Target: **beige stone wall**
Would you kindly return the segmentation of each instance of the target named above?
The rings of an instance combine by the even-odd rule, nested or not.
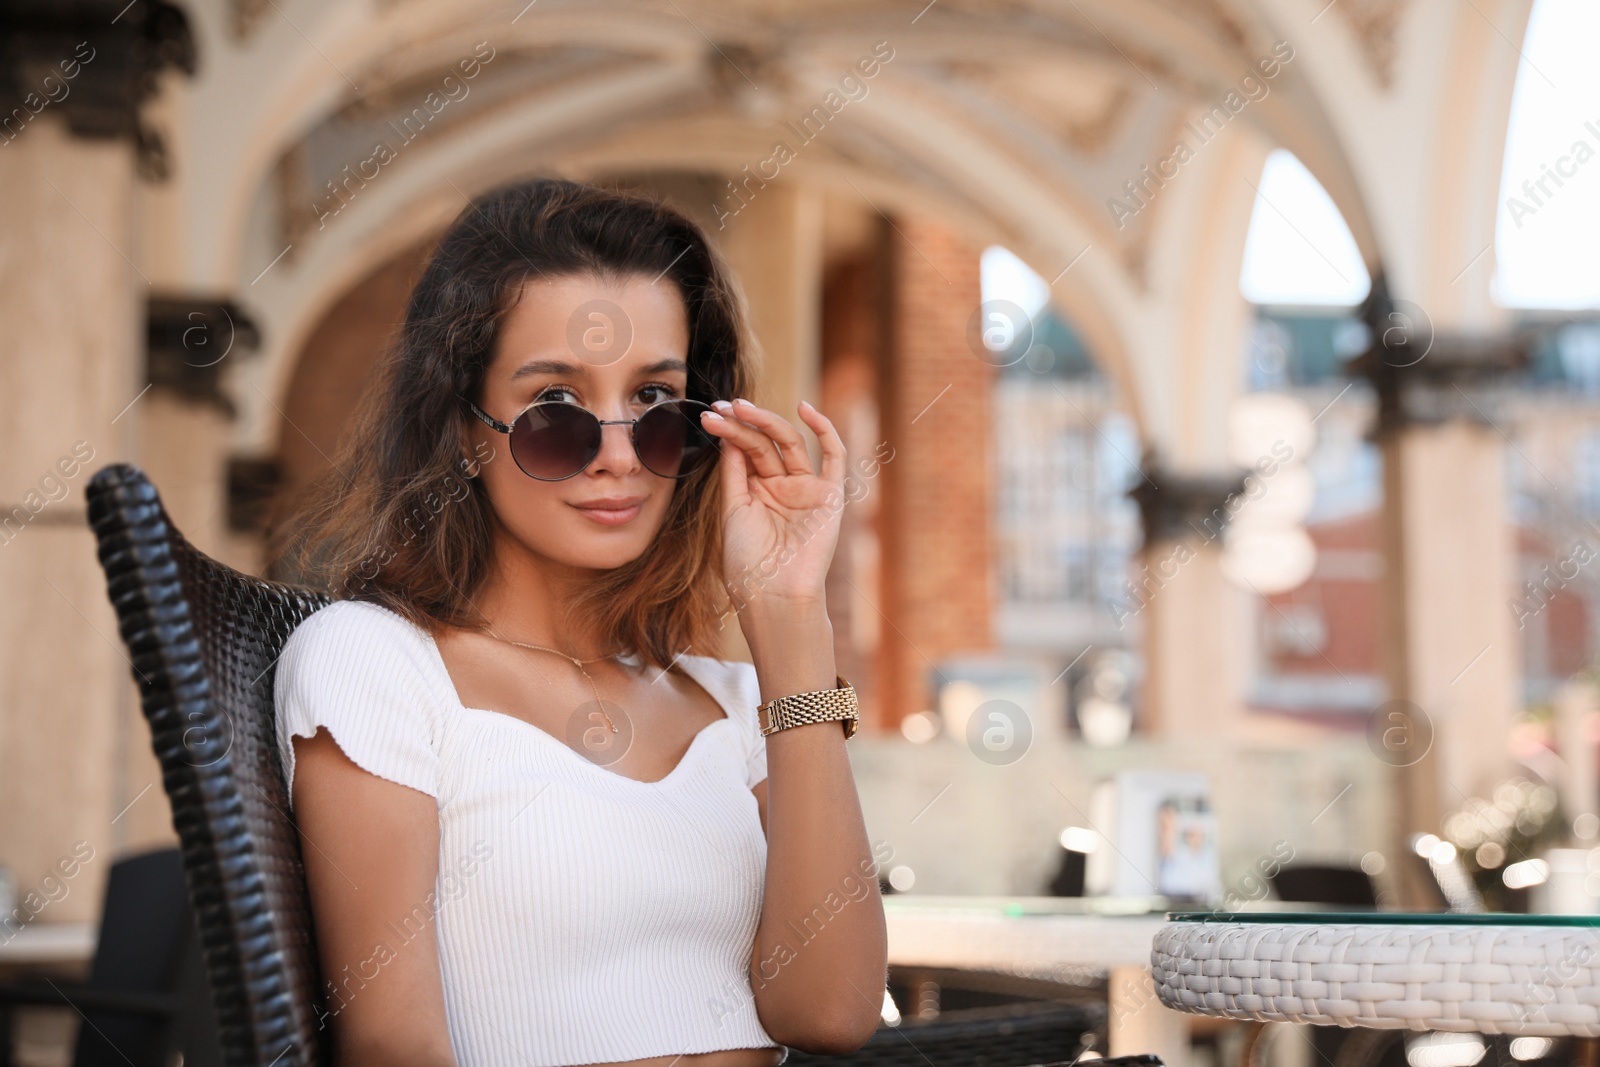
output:
[[[1090,798],[1096,783],[1120,770],[1155,769],[1202,772],[1208,775],[1217,822],[1224,888],[1244,895],[1241,882],[1257,861],[1292,849],[1295,861],[1353,863],[1368,851],[1386,851],[1390,802],[1385,765],[1374,759],[1360,736],[1291,747],[1254,744],[1220,736],[1157,741],[1137,739],[1117,749],[1101,750],[1042,737],[1016,762],[998,767],[979,760],[960,740],[942,736],[919,746],[896,738],[859,735],[849,743],[851,759],[871,841],[887,841],[894,850],[891,866],[904,863],[916,875],[912,892],[932,894],[1030,895],[1046,893],[1060,856],[1059,833],[1070,825],[1110,832],[1111,828],[1096,821]]]

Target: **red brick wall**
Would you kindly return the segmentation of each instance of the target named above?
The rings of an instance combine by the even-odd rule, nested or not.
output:
[[[934,668],[946,654],[992,649],[993,568],[991,459],[992,385],[999,370],[978,357],[967,343],[968,324],[980,305],[979,250],[931,219],[897,218],[890,233],[891,295],[889,360],[881,369],[883,438],[896,451],[882,471],[882,610],[887,617],[879,657],[884,723],[892,728],[905,716],[933,707]]]
[[[1380,636],[1374,622],[1379,612],[1378,585],[1373,579],[1347,574],[1338,578],[1316,573],[1305,584],[1292,591],[1267,598],[1271,607],[1263,617],[1266,623],[1280,618],[1276,613],[1304,603],[1316,607],[1323,616],[1327,638],[1321,653],[1296,654],[1288,651],[1266,652],[1265,663],[1276,673],[1295,675],[1371,675],[1381,671]],[[1351,553],[1377,553],[1376,514],[1368,512],[1308,527],[1308,533],[1322,559],[1330,552]]]

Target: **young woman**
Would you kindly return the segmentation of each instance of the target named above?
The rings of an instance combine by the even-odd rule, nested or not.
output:
[[[746,402],[752,383],[738,299],[725,269],[696,225],[655,201],[552,179],[502,188],[471,204],[443,236],[412,295],[397,342],[314,506],[295,528],[301,574],[322,574],[340,596],[294,631],[276,667],[277,737],[301,840],[326,991],[324,1011],[341,1065],[628,1065],[763,1067],[781,1062],[785,1047],[835,1054],[861,1046],[879,1022],[886,979],[886,936],[876,871],[844,745],[854,728],[854,694],[837,675],[823,588],[838,532],[847,453],[832,423],[805,403],[797,413],[820,440],[821,471],[814,470],[801,433],[779,414]],[[735,612],[754,664],[712,657],[720,627]]]

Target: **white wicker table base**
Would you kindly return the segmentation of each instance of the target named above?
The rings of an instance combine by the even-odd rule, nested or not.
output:
[[[1163,1005],[1185,1012],[1253,1021],[1517,1035],[1600,1037],[1600,927],[1387,924],[1304,924],[1176,922],[1163,926],[1154,939],[1151,959],[1156,992]]]

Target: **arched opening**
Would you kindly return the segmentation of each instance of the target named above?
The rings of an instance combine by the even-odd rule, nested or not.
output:
[[[408,250],[371,271],[335,301],[312,328],[294,360],[289,386],[282,400],[276,454],[276,486],[270,506],[268,536],[291,518],[311,483],[331,467],[359,400],[403,318],[407,299],[432,241]],[[279,561],[269,561],[269,574],[286,580],[295,577],[283,571]]]
[[[1367,296],[1371,281],[1349,227],[1331,198],[1310,171],[1287,149],[1276,149],[1269,155],[1260,177],[1241,270],[1240,287],[1245,298],[1259,305],[1354,306]]]
[[[1536,0],[1530,15],[1514,92],[1506,138],[1495,239],[1497,268],[1491,288],[1496,299],[1506,307],[1572,310],[1600,310],[1600,273],[1593,269],[1593,250],[1600,241],[1600,120],[1589,108],[1600,96],[1600,66],[1593,63],[1592,44],[1600,35],[1600,7],[1578,0]]]
[[[1518,446],[1507,455],[1512,515],[1517,527],[1517,591],[1510,605],[1522,643],[1523,695],[1531,713],[1522,738],[1539,738],[1553,694],[1587,664],[1593,635],[1600,627],[1600,587],[1582,562],[1591,553],[1594,520],[1600,517],[1600,419],[1600,273],[1593,270],[1593,251],[1600,238],[1600,119],[1588,108],[1600,95],[1600,67],[1594,64],[1590,46],[1600,30],[1600,9],[1579,0],[1536,0],[1530,13],[1508,121],[1496,219],[1493,294],[1519,325],[1538,336],[1528,385],[1501,421]]]
[[[1277,516],[1268,540],[1244,537],[1249,515],[1228,533],[1238,567],[1251,565],[1242,557],[1277,544],[1284,560],[1275,581],[1252,580],[1249,702],[1255,709],[1322,718],[1365,714],[1382,697],[1381,665],[1371,633],[1381,567],[1377,538],[1377,510],[1381,502],[1381,456],[1367,436],[1374,401],[1366,384],[1349,380],[1346,361],[1366,348],[1369,332],[1356,314],[1372,283],[1348,225],[1319,182],[1291,152],[1277,148],[1267,158],[1258,185],[1240,276],[1240,291],[1255,307],[1255,321],[1243,360],[1243,393],[1234,412],[1235,462],[1248,467],[1277,448],[1297,453],[1262,480],[1260,508]]]

